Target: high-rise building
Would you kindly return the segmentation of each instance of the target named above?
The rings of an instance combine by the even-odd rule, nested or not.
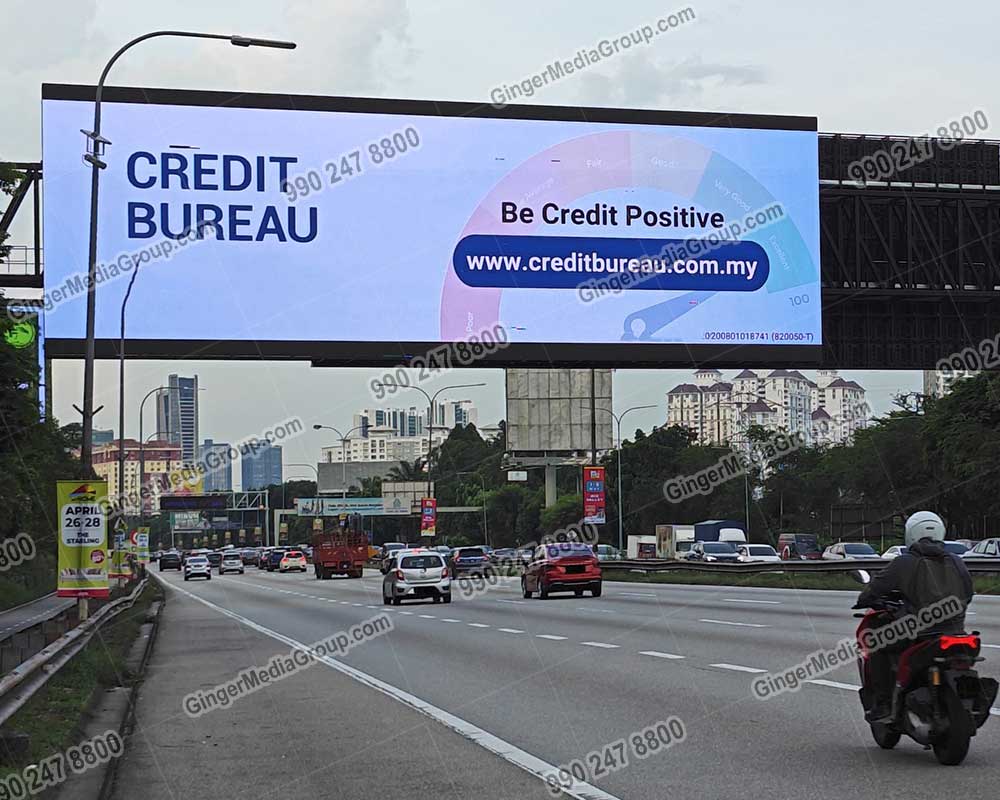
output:
[[[694,383],[681,383],[667,392],[667,424],[685,426],[695,432],[698,442],[705,444],[723,444],[738,441],[749,426],[802,434],[808,443],[835,444],[849,441],[858,429],[865,427],[871,413],[864,388],[855,382],[841,379],[835,370],[820,370],[815,382],[796,370],[775,370],[759,374],[746,368],[728,382],[717,369],[705,368],[695,373]]]
[[[113,429],[94,429],[92,432],[92,446],[93,448],[111,443],[115,438]]]
[[[241,486],[243,491],[263,489],[271,485],[277,485],[282,483],[282,447],[260,440],[254,440],[241,445]]]
[[[412,406],[407,409],[397,408],[367,408],[354,415],[353,427],[360,429],[359,435],[363,437],[369,436],[372,429],[389,429],[397,436],[419,436],[426,431],[425,423],[426,411]]]
[[[180,445],[182,460],[186,466],[194,465],[198,457],[199,430],[198,377],[183,377],[173,374],[168,377],[167,388],[158,391],[156,397],[157,419],[157,430],[164,433],[166,440]]]
[[[428,409],[414,406],[407,408],[365,408],[353,416],[353,427],[360,429],[360,436],[368,437],[374,429],[391,430],[394,436],[411,437],[425,435],[431,422],[428,418]],[[434,403],[432,427],[436,430],[441,429],[451,430],[457,425],[465,426],[478,423],[478,411],[471,400],[439,400]]]
[[[205,492],[225,492],[232,491],[232,461],[229,453],[230,444],[215,442],[211,439],[205,439],[198,452],[198,460],[205,465],[204,482],[203,487]]]
[[[144,444],[141,455],[138,440],[125,438],[124,443],[125,456],[123,486],[126,499],[124,503],[128,512],[135,514],[139,512],[139,498],[145,497],[146,514],[155,514],[158,510],[157,496],[168,486],[167,476],[182,468],[180,446],[164,440],[152,440]],[[114,439],[109,443],[95,447],[93,453],[93,469],[98,476],[107,481],[109,494],[116,497],[118,493],[119,453],[119,441]],[[141,485],[139,474],[140,461],[143,465],[144,475]]]
[[[929,396],[940,397],[948,393],[956,381],[972,377],[978,373],[974,370],[923,370],[923,393]]]

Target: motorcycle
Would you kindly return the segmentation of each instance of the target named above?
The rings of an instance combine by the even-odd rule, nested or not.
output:
[[[895,681],[890,717],[869,722],[874,740],[883,749],[893,749],[904,734],[931,750],[942,765],[959,765],[967,755],[971,738],[986,721],[1000,686],[995,679],[980,676],[973,666],[982,659],[979,631],[967,634],[924,633],[905,643],[904,649],[892,651],[890,655]],[[867,717],[874,704],[868,647],[876,630],[904,616],[906,609],[902,596],[897,595],[882,599],[878,605],[854,616],[861,619],[856,632],[859,653],[858,664],[862,686],[859,695]],[[859,570],[854,576],[861,584],[871,582],[868,573]]]

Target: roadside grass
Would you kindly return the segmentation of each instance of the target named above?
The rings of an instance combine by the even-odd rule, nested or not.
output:
[[[27,734],[30,742],[27,757],[22,763],[12,764],[8,753],[0,753],[4,765],[0,769],[0,778],[73,745],[80,736],[80,724],[96,691],[117,686],[130,686],[138,679],[125,668],[125,659],[139,632],[151,602],[162,598],[162,589],[151,581],[132,607],[101,627],[85,648],[47,682],[4,726],[5,730]]]
[[[45,554],[39,553],[33,561],[20,564],[0,573],[0,611],[6,610],[43,596],[55,590],[56,586],[55,576],[57,572],[54,559]]]
[[[830,573],[760,573],[752,575],[726,574],[713,574],[683,571],[671,572],[645,573],[611,568],[605,564],[602,568],[604,576],[607,580],[647,583],[658,583],[742,587],[763,587],[793,589],[815,589],[860,591],[861,586],[846,574]],[[1000,594],[1000,578],[994,574],[984,575],[972,575],[976,594]]]

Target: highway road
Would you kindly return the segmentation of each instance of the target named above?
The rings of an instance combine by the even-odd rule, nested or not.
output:
[[[905,738],[893,752],[878,750],[862,717],[855,666],[842,667],[793,692],[762,701],[751,693],[751,680],[765,672],[785,671],[817,649],[835,647],[856,626],[850,609],[855,593],[606,582],[602,598],[558,595],[545,600],[523,599],[513,578],[471,599],[456,594],[450,605],[415,602],[396,607],[382,606],[380,574],[368,571],[362,580],[315,581],[311,573],[282,575],[249,568],[247,573],[185,583],[177,573],[156,573],[168,586],[168,613],[195,606],[252,635],[287,644],[309,644],[383,612],[391,616],[394,629],[357,647],[335,663],[314,668],[338,680],[352,679],[359,697],[369,693],[414,706],[484,748],[486,758],[507,762],[545,790],[538,775],[673,715],[683,721],[688,738],[668,749],[589,782],[575,796],[630,798],[863,798],[938,798],[966,791],[991,795],[1000,783],[1000,719],[990,719],[975,738],[966,762],[958,768],[941,767],[930,753]],[[984,674],[1000,675],[1000,599],[974,600],[969,625],[983,632]],[[445,750],[438,752],[443,771],[463,770]],[[233,714],[236,706],[184,723],[195,727],[211,716]],[[264,782],[259,797],[282,796]],[[482,797],[502,796],[484,785]],[[154,675],[145,690],[158,691]]]
[[[28,627],[35,625],[59,612],[70,609],[75,605],[76,601],[71,598],[57,597],[54,592],[50,594],[0,613],[0,639],[5,639]]]

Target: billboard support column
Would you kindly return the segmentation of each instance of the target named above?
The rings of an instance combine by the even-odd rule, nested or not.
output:
[[[590,400],[591,422],[591,449],[592,453],[591,464],[597,464],[596,424],[596,373],[594,368],[590,368]]]
[[[545,508],[551,507],[555,504],[557,496],[557,486],[556,481],[557,469],[555,464],[545,464],[544,469],[545,499]]]

